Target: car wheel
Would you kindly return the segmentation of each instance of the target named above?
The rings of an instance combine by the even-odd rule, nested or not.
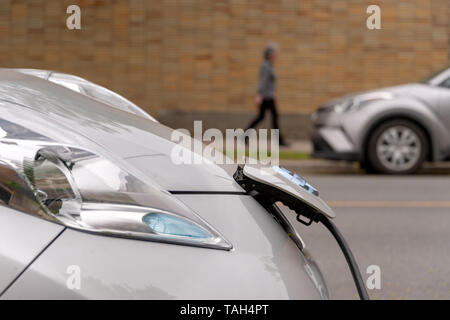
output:
[[[428,141],[422,129],[410,121],[398,119],[400,120],[391,120],[384,123],[375,129],[370,137],[368,144],[368,159],[372,168],[377,172],[389,174],[407,174],[416,172],[422,165],[428,153]]]

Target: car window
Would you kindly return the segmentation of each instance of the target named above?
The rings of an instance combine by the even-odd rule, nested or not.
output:
[[[88,96],[106,104],[114,106],[124,111],[130,112],[134,112],[132,107],[132,103],[124,98],[112,92],[107,89],[91,83],[84,83],[82,86],[84,93]]]
[[[427,77],[422,78],[420,82],[423,83],[429,83],[432,79],[436,77],[442,73],[443,73],[450,67],[446,66],[433,71],[433,72],[426,76]]]
[[[440,84],[438,85],[441,87],[450,88],[450,77],[449,77]]]

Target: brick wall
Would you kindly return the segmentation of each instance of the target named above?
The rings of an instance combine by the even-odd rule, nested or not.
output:
[[[148,1],[139,0],[0,0],[0,66],[54,69],[78,75],[108,87],[126,96],[155,115],[164,110],[175,110],[203,112],[251,112],[262,48],[270,40],[278,41],[282,49],[277,66],[279,77],[278,93],[281,111],[285,113],[307,113],[329,98],[353,91],[413,81],[448,63],[450,1],[446,0],[383,0],[379,1],[349,0],[155,0]],[[365,28],[366,7],[374,2],[382,8],[382,30],[371,31]],[[65,28],[66,6],[77,3],[82,9],[82,29],[72,31]]]

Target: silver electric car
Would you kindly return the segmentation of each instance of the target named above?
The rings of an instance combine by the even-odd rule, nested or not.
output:
[[[172,161],[172,152],[177,143],[172,140],[173,130],[149,118],[90,97],[42,77],[4,68],[0,73],[0,299],[307,299],[327,299],[329,295],[323,277],[297,232],[297,224],[322,223],[337,240],[349,265],[361,298],[368,298],[355,259],[342,236],[331,221],[335,215],[312,186],[300,177],[280,167],[221,165],[206,160],[201,164],[177,164]],[[285,204],[291,211],[280,211],[279,203]]]
[[[431,161],[440,161],[447,160],[450,156],[450,67],[434,74],[421,82],[390,87],[349,95],[329,101],[320,107],[312,116],[314,127],[312,138],[315,157],[341,160],[358,161],[366,168],[372,171],[390,174],[406,174],[416,172],[426,160]]]

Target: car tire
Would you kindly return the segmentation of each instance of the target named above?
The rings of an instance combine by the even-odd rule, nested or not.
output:
[[[401,119],[390,120],[383,123],[374,129],[368,141],[367,155],[369,167],[378,173],[391,174],[409,174],[414,173],[421,167],[427,156],[429,148],[428,144],[428,140],[423,130],[417,125],[410,121]]]

